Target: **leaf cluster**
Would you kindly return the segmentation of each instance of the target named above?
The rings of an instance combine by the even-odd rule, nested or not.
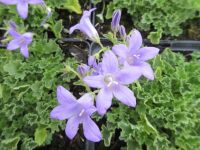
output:
[[[179,36],[183,31],[182,24],[186,22],[187,20],[192,19],[196,17],[199,17],[197,11],[199,11],[200,7],[200,1],[198,0],[143,0],[112,0],[107,7],[107,12],[106,17],[111,19],[112,13],[115,9],[122,9],[126,10],[129,15],[130,13],[130,15],[135,27],[140,30],[147,31],[151,31],[149,34],[148,38],[154,43],[158,43],[162,36],[163,35]]]

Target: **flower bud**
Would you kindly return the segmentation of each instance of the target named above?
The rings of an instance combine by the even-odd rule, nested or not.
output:
[[[111,28],[113,31],[114,32],[118,32],[119,28],[119,25],[121,17],[121,10],[115,10],[112,17]]]
[[[125,28],[122,24],[119,29],[120,37],[124,40],[125,40],[127,36]]]
[[[77,71],[82,77],[86,76],[89,71],[90,67],[84,64],[82,64],[78,66]]]

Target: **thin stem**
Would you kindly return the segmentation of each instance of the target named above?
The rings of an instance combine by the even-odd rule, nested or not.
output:
[[[91,91],[90,87],[85,84],[82,79],[82,78],[78,72],[77,72],[69,66],[66,66],[66,70],[69,71],[73,72],[82,82],[85,87],[87,92],[91,92]]]

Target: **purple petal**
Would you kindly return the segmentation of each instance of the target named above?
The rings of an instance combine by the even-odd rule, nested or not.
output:
[[[89,71],[90,71],[90,67],[84,64],[82,64],[78,66],[77,71],[82,77],[86,76]]]
[[[73,30],[80,30],[80,24],[75,24],[77,25],[72,26],[69,31],[69,34],[71,34],[75,31]]]
[[[94,105],[94,95],[90,94],[91,93],[87,93],[85,94],[80,98],[78,99],[78,103],[80,103],[84,108],[88,108]]]
[[[91,116],[95,111],[96,113],[97,109],[95,106],[90,106],[92,107],[89,107],[86,111],[89,116]]]
[[[83,125],[84,135],[86,138],[87,139],[94,142],[99,142],[102,138],[101,133],[98,127],[93,120],[89,117],[88,117],[84,119]]]
[[[109,107],[110,109],[110,107],[112,103],[113,94],[112,93],[109,89],[103,88],[99,91],[99,92],[96,98],[96,104],[97,110],[100,115],[104,115],[106,112]]]
[[[154,47],[144,47],[139,50],[140,58],[141,60],[145,61],[153,58],[159,53],[159,49]]]
[[[0,3],[7,4],[5,5],[10,5],[17,4],[18,0],[0,0]]]
[[[65,105],[66,104],[67,105],[76,104],[77,102],[75,97],[67,90],[63,87],[62,86],[58,86],[57,89],[57,99],[59,103]]]
[[[116,76],[117,81],[121,84],[130,84],[139,79],[142,74],[141,72],[141,68],[140,67],[128,66],[130,67],[126,66],[128,67],[124,67],[124,69],[120,70]]]
[[[151,67],[148,63],[144,62],[140,64],[140,66],[142,70],[142,74],[147,78],[150,80],[154,80],[154,75],[153,71]]]
[[[84,78],[83,79],[84,82],[89,86],[95,88],[100,88],[104,87],[104,79],[103,75],[98,75],[96,76],[88,76]]]
[[[28,45],[26,44],[24,45],[22,45],[20,49],[21,54],[26,58],[30,57],[29,56]]]
[[[134,30],[132,33],[130,38],[129,39],[129,48],[132,54],[135,54],[139,49],[142,45],[142,37],[139,31],[138,30]]]
[[[26,19],[28,15],[28,3],[26,2],[19,1],[17,5],[17,9],[20,16],[24,19]]]
[[[27,3],[32,4],[43,4],[45,2],[42,0],[29,0],[29,2]]]
[[[32,42],[33,34],[34,33],[28,32],[26,33],[25,33],[22,35],[25,39],[27,44],[30,44]]]
[[[83,17],[90,17],[91,13],[97,9],[95,8],[90,9],[88,12],[87,10],[83,12]]]
[[[102,63],[102,69],[104,73],[113,73],[117,71],[118,71],[118,66],[119,68],[118,64],[118,60],[114,53],[113,52],[109,50],[110,51],[106,51],[103,56]]]
[[[9,29],[8,31],[10,35],[14,38],[20,38],[21,35],[15,30],[13,29]]]
[[[92,67],[97,67],[97,64],[95,56],[89,56],[88,61],[88,65]]]
[[[77,104],[73,104],[69,105],[60,105],[56,107],[51,111],[50,116],[52,119],[64,120],[69,118],[79,113],[81,109],[79,105]]]
[[[112,50],[113,52],[120,57],[124,58],[125,59],[127,57],[129,50],[127,46],[123,44],[119,44],[114,46],[113,45]]]
[[[126,105],[133,107],[137,106],[136,105],[136,99],[133,92],[127,87],[125,86],[119,85],[118,87],[117,85],[115,89],[114,87],[113,93],[117,100],[118,100]]]
[[[19,39],[15,39],[11,41],[10,41],[7,46],[7,49],[10,50],[14,50],[19,48],[20,46],[18,40]]]
[[[79,128],[79,124],[80,122],[78,117],[74,117],[70,118],[67,122],[66,129],[65,127],[65,132],[66,134],[69,138],[70,139],[72,140],[77,133]]]

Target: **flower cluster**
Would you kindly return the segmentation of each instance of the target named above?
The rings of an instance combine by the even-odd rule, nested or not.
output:
[[[155,57],[158,53],[159,49],[152,47],[142,47],[142,37],[139,31],[135,30],[131,31],[130,36],[127,36],[124,25],[120,25],[121,11],[117,9],[113,14],[111,26],[114,35],[116,36],[118,32],[123,42],[115,43],[112,48],[105,47],[101,44],[100,39],[98,33],[95,28],[92,24],[90,20],[90,14],[96,9],[92,9],[88,11],[84,11],[83,15],[79,23],[74,26],[70,28],[70,34],[77,29],[84,33],[90,40],[99,44],[102,48],[99,52],[92,56],[89,55],[88,64],[82,64],[77,67],[77,72],[73,70],[77,75],[86,87],[90,87],[89,90],[86,88],[88,94],[84,94],[78,101],[71,95],[69,91],[60,86],[57,89],[57,98],[60,105],[53,109],[51,113],[52,118],[61,120],[68,119],[66,127],[66,135],[71,139],[74,137],[78,130],[79,124],[83,124],[84,135],[88,140],[92,141],[97,142],[101,140],[101,134],[99,129],[95,123],[90,118],[93,113],[97,111],[99,115],[104,115],[112,105],[112,99],[114,98],[124,104],[131,107],[136,107],[136,99],[133,92],[129,89],[128,85],[133,83],[139,79],[142,75],[148,79],[153,80],[154,76],[153,71],[151,67],[146,61]],[[96,99],[96,106],[95,108],[93,99]],[[90,88],[92,88],[92,90],[97,89],[92,92]],[[101,60],[99,56],[103,56]]]

